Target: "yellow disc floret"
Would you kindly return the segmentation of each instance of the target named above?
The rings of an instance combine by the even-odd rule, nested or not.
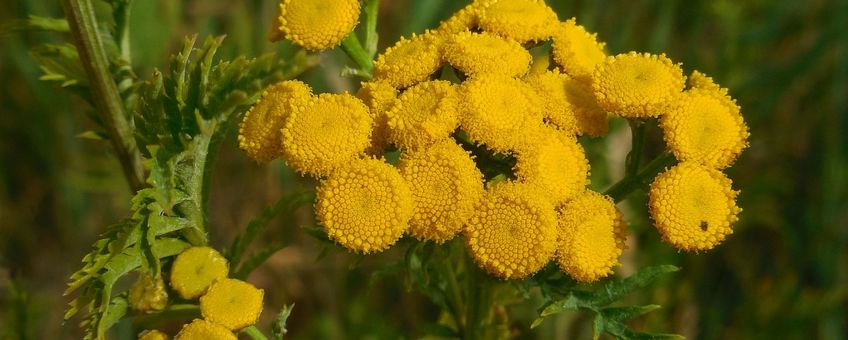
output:
[[[604,61],[606,57],[604,48],[605,44],[597,40],[596,34],[588,32],[584,27],[577,24],[576,19],[572,18],[562,24],[557,31],[553,38],[552,50],[554,59],[564,70],[564,72],[577,79],[588,83],[596,66]]]
[[[612,268],[619,265],[619,259],[625,246],[626,233],[622,215],[616,208],[612,200],[608,197],[592,191],[586,190],[574,199],[563,206],[559,215],[560,240],[557,252],[557,261],[562,271],[578,281],[585,282],[591,282],[607,276],[612,273]]]
[[[315,211],[319,221],[324,227],[329,237],[347,248],[359,253],[370,253],[384,250],[396,242],[406,230],[413,211],[413,202],[412,195],[405,181],[394,167],[380,160],[372,159],[350,161],[346,166],[339,168],[318,186]]]
[[[700,89],[696,88],[688,91],[672,104],[666,114],[662,116],[660,125],[663,130],[666,143],[679,161],[691,161],[715,168],[723,168],[731,164],[746,146],[749,133],[738,106],[733,99],[718,90]]]
[[[251,158],[259,162],[267,162],[281,155],[281,138],[280,131],[284,125],[287,118],[294,107],[305,104],[311,98],[311,88],[304,83],[294,80],[290,80],[274,84],[265,89],[261,97],[245,114],[240,126],[238,140],[240,148]]]
[[[466,246],[478,265],[497,277],[505,279],[515,279],[527,277],[545,266],[553,256],[556,247],[557,237],[556,213],[552,205],[542,197],[541,193],[520,184],[508,182],[494,186],[486,193],[466,225],[465,234]]]
[[[516,164],[514,172],[518,180],[533,188],[556,206],[566,202],[584,189],[588,181],[589,164],[583,149],[574,137],[567,136],[557,133],[539,133],[538,142],[524,148],[519,149],[516,153]]]
[[[438,34],[447,35],[451,35],[476,28],[477,24],[477,15],[480,7],[480,3],[473,3],[464,7],[445,20],[441,22],[435,31]]]
[[[282,131],[283,155],[288,164],[299,172],[315,176],[324,176],[340,164],[346,163],[362,155],[371,142],[370,138],[373,122],[368,109],[360,100],[350,94],[321,94],[303,106],[295,108]]]
[[[206,294],[200,298],[200,306],[202,315],[205,319],[225,327],[231,330],[238,330],[246,327],[255,324],[262,311],[264,291],[246,282],[235,279],[223,279],[217,281],[211,286]]]
[[[593,74],[592,83],[594,93],[601,107],[610,112],[626,117],[634,118],[655,117],[663,113],[666,105],[682,92],[685,80],[680,66],[675,64],[664,55],[654,55],[631,52],[612,57],[608,57],[605,62],[597,66]]]
[[[401,174],[409,186],[415,203],[414,213],[410,222],[410,233],[418,239],[442,243],[454,237],[474,211],[474,207],[484,192],[482,175],[467,152],[451,140],[445,140],[423,150],[404,155],[398,166]]]
[[[128,301],[133,310],[140,312],[150,312],[162,310],[167,306],[168,296],[162,275],[154,277],[146,273],[142,273],[129,292]]]
[[[168,340],[169,338],[167,334],[161,331],[157,330],[146,330],[139,334],[138,340]]]
[[[281,31],[285,34],[285,38],[308,50],[315,51],[332,48],[340,44],[344,37],[352,31],[358,21],[360,10],[360,0],[335,0],[331,1],[319,0],[283,0],[280,5],[281,14],[279,20]]]
[[[369,109],[370,114],[373,120],[371,140],[371,145],[366,151],[367,154],[381,156],[388,143],[388,118],[386,114],[392,107],[397,97],[397,90],[386,82],[376,81],[370,82],[362,82],[357,97],[363,101]]]
[[[740,211],[735,202],[737,194],[731,187],[731,181],[720,171],[689,162],[683,162],[659,175],[652,184],[649,197],[650,215],[665,241],[681,250],[705,250],[713,248],[732,232],[731,225],[738,220],[737,215]]]
[[[726,90],[721,88],[713,79],[705,74],[698,71],[694,70],[688,78],[688,86],[691,88],[708,90],[712,90],[720,92],[725,92]]]
[[[572,81],[569,76],[555,70],[542,73],[529,75],[525,80],[536,92],[542,100],[544,108],[543,115],[546,122],[551,124],[561,131],[568,135],[575,135],[578,131],[577,120],[566,90],[567,83]]]
[[[609,125],[607,112],[601,108],[591,90],[586,84],[572,78],[565,82],[565,87],[566,95],[576,119],[577,131],[577,135],[586,135],[594,137],[599,137],[607,134]]]
[[[479,12],[479,25],[483,30],[523,43],[531,41],[541,41],[549,39],[554,31],[554,27],[559,23],[556,13],[541,0],[500,0],[496,1],[489,1]]]
[[[446,61],[458,70],[471,77],[487,74],[496,74],[511,77],[522,76],[528,71],[532,58],[529,52],[518,43],[514,41],[505,40],[497,36],[485,33],[462,32],[451,37],[446,44],[444,55]]]
[[[386,82],[397,88],[404,88],[426,80],[442,66],[442,46],[445,40],[445,36],[429,32],[419,35],[414,35],[409,39],[401,38],[396,44],[385,51],[374,60],[374,79]]]
[[[223,326],[206,320],[196,319],[188,324],[184,325],[180,332],[176,335],[175,340],[208,340],[212,339],[219,340],[237,340],[238,338],[229,330]]]
[[[171,286],[183,299],[193,299],[198,297],[205,293],[207,289],[215,280],[227,277],[229,271],[228,262],[222,255],[212,248],[208,247],[193,247],[184,251],[177,256],[172,266],[170,280]]]
[[[460,122],[461,126],[475,142],[482,143],[494,151],[506,153],[526,143],[526,132],[538,129],[542,123],[542,116],[543,104],[541,99],[529,85],[519,80],[501,76],[483,76],[464,82],[461,91],[461,109]]]
[[[438,141],[448,138],[458,125],[458,98],[455,87],[448,81],[427,81],[409,88],[400,95],[394,105],[393,109],[387,113],[390,141],[403,150],[414,150],[429,146]]]

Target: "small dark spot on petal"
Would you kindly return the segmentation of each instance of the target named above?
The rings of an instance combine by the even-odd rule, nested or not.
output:
[[[708,222],[706,221],[701,221],[700,226],[701,230],[703,231],[707,231],[708,227]]]

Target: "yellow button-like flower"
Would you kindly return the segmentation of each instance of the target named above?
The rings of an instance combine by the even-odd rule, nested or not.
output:
[[[427,81],[409,88],[400,95],[396,101],[392,110],[387,113],[390,141],[403,150],[413,150],[427,147],[438,141],[448,138],[458,125],[458,96],[453,85],[447,81]]]
[[[362,155],[371,144],[371,135],[373,122],[368,109],[357,97],[346,94],[321,94],[304,105],[295,108],[282,131],[283,149],[284,158],[290,166],[299,172],[315,176],[325,176],[338,165],[348,162]]]
[[[207,293],[200,298],[200,306],[202,315],[205,319],[225,327],[231,330],[238,330],[255,324],[263,309],[263,303],[264,291],[246,282],[235,279],[223,279],[215,282],[209,289]]]
[[[491,187],[476,208],[474,213],[467,223],[465,231],[466,246],[478,265],[497,277],[505,279],[517,279],[526,277],[534,273],[546,265],[554,255],[557,241],[557,228],[556,213],[552,205],[544,198],[542,193],[520,184],[508,182]]]
[[[583,191],[588,182],[589,164],[583,149],[574,137],[568,136],[545,129],[536,138],[538,142],[516,150],[516,163],[514,172],[518,180],[533,188],[556,206],[566,202],[577,194]]]
[[[458,70],[471,77],[487,74],[493,74],[511,77],[521,76],[527,73],[532,59],[531,54],[517,42],[503,39],[497,36],[486,33],[474,33],[466,31],[452,36],[445,45],[444,57],[447,62]]]
[[[228,262],[222,255],[212,248],[208,247],[193,247],[184,251],[177,256],[172,266],[170,280],[171,286],[183,299],[193,299],[198,297],[205,293],[208,287],[216,280],[227,277],[229,271]]]
[[[371,139],[371,146],[366,150],[366,154],[377,156],[382,156],[386,147],[388,146],[388,137],[389,133],[388,126],[388,117],[386,114],[392,107],[397,97],[397,89],[385,82],[376,81],[370,82],[362,82],[359,90],[356,96],[368,106],[370,114],[373,120],[373,125]]]
[[[712,78],[701,72],[694,70],[688,78],[688,84],[690,88],[692,88],[717,91],[725,94],[726,89],[722,89]]]
[[[597,41],[596,34],[588,32],[584,27],[577,24],[574,17],[561,25],[553,37],[553,42],[552,49],[554,60],[562,67],[566,73],[579,80],[589,83],[593,72],[596,66],[604,61],[607,55],[604,49],[605,43]]]
[[[525,80],[536,92],[542,100],[544,107],[543,116],[545,121],[553,125],[559,130],[568,135],[574,135],[578,133],[577,119],[566,90],[568,83],[574,81],[567,75],[563,74],[556,70],[526,76]]]
[[[594,137],[599,137],[607,134],[609,125],[607,112],[601,108],[591,90],[586,84],[571,77],[565,84],[566,97],[576,118],[577,132],[578,135],[586,135]]]
[[[149,312],[161,310],[166,307],[168,300],[168,296],[162,276],[153,277],[149,274],[143,273],[134,284],[129,291],[128,299],[129,303],[133,310],[140,312]]]
[[[321,0],[283,0],[280,5],[281,15],[279,19],[280,29],[284,34],[285,38],[308,50],[315,51],[332,48],[340,44],[343,39],[353,30],[357,23],[360,11],[360,0],[335,0],[331,1]]]
[[[259,162],[267,162],[281,155],[281,138],[280,131],[284,125],[286,119],[294,107],[307,103],[311,96],[311,89],[307,84],[294,80],[290,80],[274,84],[265,89],[260,99],[245,114],[240,126],[238,140],[240,148],[251,158]]]
[[[686,92],[676,101],[671,106],[667,113],[661,117],[660,125],[663,130],[665,142],[679,161],[691,161],[715,168],[723,168],[731,164],[746,146],[749,133],[738,106],[733,99],[718,90],[693,88]]]
[[[426,80],[442,66],[442,46],[445,40],[444,36],[428,31],[421,35],[414,35],[409,39],[401,38],[395,45],[385,50],[374,62],[374,80],[384,81],[397,88],[404,88]]]
[[[680,66],[674,63],[664,55],[641,54],[634,52],[607,58],[605,62],[597,66],[593,74],[592,83],[594,93],[601,107],[610,112],[626,117],[634,118],[655,117],[663,113],[666,105],[682,92],[685,80]]]
[[[184,325],[180,332],[176,335],[175,340],[208,340],[212,339],[219,340],[237,340],[238,338],[229,330],[223,326],[212,322],[200,319],[196,319],[188,324]]]
[[[471,30],[477,27],[477,20],[479,8],[481,7],[479,2],[467,5],[455,13],[447,19],[441,22],[435,31],[437,34],[441,34],[447,36],[466,31]]]
[[[408,228],[408,224],[413,212],[413,201],[411,192],[405,181],[394,167],[380,160],[371,159],[349,161],[345,166],[337,168],[327,179],[322,181],[317,190],[315,211],[319,221],[324,227],[329,237],[343,246],[356,252],[365,253],[378,252],[386,249],[397,241]]]
[[[468,133],[469,137],[476,142],[485,144],[489,149],[502,153],[507,153],[522,145],[527,143],[526,133],[540,128],[542,124],[543,103],[541,99],[529,85],[519,80],[507,77],[486,75],[471,79],[463,83],[461,90],[460,114],[460,124],[463,130]]]
[[[612,273],[612,268],[619,265],[619,258],[626,247],[625,242],[627,235],[622,215],[616,208],[612,200],[608,197],[592,191],[586,190],[561,208],[559,216],[560,239],[557,251],[557,261],[562,271],[578,281],[585,282],[591,282],[607,276]]]
[[[742,210],[736,205],[735,199],[738,193],[731,188],[731,181],[720,171],[689,162],[683,162],[659,175],[652,184],[649,197],[650,215],[665,241],[681,250],[705,250],[713,248],[732,232],[731,225],[738,220],[737,214]]]
[[[558,22],[557,14],[541,0],[498,0],[496,1],[488,1],[480,11],[479,16],[479,26],[485,31],[494,33],[521,43],[532,41],[541,41],[550,39]]]
[[[146,330],[140,334],[139,335],[138,340],[168,340],[169,338],[167,334],[158,330]]]
[[[404,154],[398,166],[401,174],[409,186],[414,200],[414,213],[410,222],[410,233],[418,239],[442,243],[452,238],[461,231],[464,224],[474,212],[474,207],[484,192],[482,176],[469,154],[452,140],[445,140],[418,152]]]

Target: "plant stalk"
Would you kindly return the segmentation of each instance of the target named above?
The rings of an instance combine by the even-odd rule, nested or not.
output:
[[[617,203],[621,201],[634,191],[638,189],[643,188],[648,185],[651,180],[668,166],[672,165],[676,160],[672,154],[665,152],[650,162],[639,172],[633,175],[627,175],[604,192],[605,195],[609,196]]]
[[[241,331],[241,333],[248,335],[251,339],[256,340],[268,340],[268,338],[258,329],[254,326],[249,326]]]
[[[358,66],[358,72],[354,72],[353,74],[369,79],[372,77],[373,69],[373,63],[369,54],[362,46],[354,31],[349,34],[342,42],[342,48],[345,52]]]

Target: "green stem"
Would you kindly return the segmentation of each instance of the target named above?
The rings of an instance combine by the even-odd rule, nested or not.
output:
[[[345,52],[358,66],[358,72],[353,72],[351,73],[367,79],[371,78],[373,70],[373,63],[369,54],[362,46],[355,32],[351,32],[342,42],[342,48]]]
[[[448,304],[455,323],[460,333],[462,333],[465,328],[465,321],[462,317],[462,313],[465,309],[459,284],[456,276],[456,272],[452,261],[451,250],[455,248],[451,246],[454,244],[452,243],[445,245],[448,249],[446,258],[439,261],[442,265],[442,270],[446,277],[448,293]]]
[[[487,319],[491,308],[490,283],[488,276],[477,267],[470,255],[466,253],[465,257],[467,290],[466,313],[466,325],[464,335],[464,339],[474,340],[475,339],[481,339],[485,337],[484,331],[489,323]]]
[[[668,166],[673,164],[676,160],[672,154],[665,152],[650,162],[639,172],[634,175],[627,175],[621,180],[610,187],[604,194],[611,197],[615,202],[619,202],[626,198],[629,194],[638,189],[643,188],[648,185],[651,180]]]
[[[127,117],[117,86],[110,71],[110,66],[98,28],[93,5],[91,0],[62,0],[63,5],[79,55],[82,64],[88,77],[94,102],[97,110],[103,118],[111,142],[120,161],[125,176],[133,192],[145,187],[143,169],[140,155],[133,134],[133,128]]]
[[[646,123],[641,120],[628,120],[631,130],[631,149],[627,156],[625,166],[625,172],[626,176],[633,176],[637,174],[641,164],[641,159],[645,138]]]
[[[241,331],[241,333],[248,335],[251,339],[256,340],[268,340],[268,338],[259,330],[254,326],[249,326]]]
[[[365,6],[365,11],[366,15],[365,20],[366,35],[364,43],[370,59],[373,59],[376,54],[378,45],[377,23],[379,7],[380,7],[380,0],[367,0]]]

